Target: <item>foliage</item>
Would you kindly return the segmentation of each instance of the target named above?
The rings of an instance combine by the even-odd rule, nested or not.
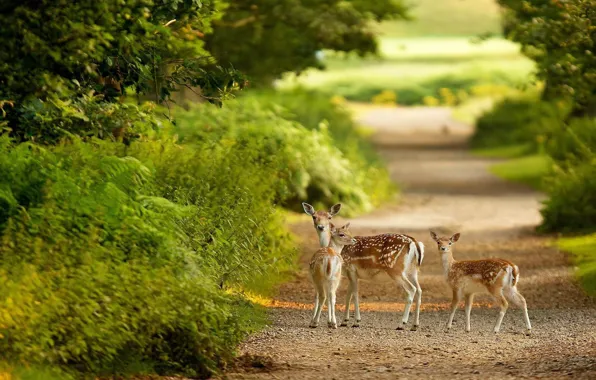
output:
[[[324,49],[347,52],[354,52],[361,55],[376,52],[377,47],[374,34],[369,22],[406,17],[406,9],[401,0],[381,0],[372,2],[367,0],[323,0],[319,1],[299,0],[257,0],[249,2],[238,0],[229,0],[223,17],[214,23],[214,32],[207,37],[207,47],[221,63],[232,65],[248,75],[258,85],[268,85],[285,72],[301,72],[310,67],[322,68],[323,64],[317,58],[316,53]]]
[[[543,222],[540,228],[545,231],[575,232],[590,231],[596,231],[596,155],[592,152],[592,158],[578,162],[574,165],[567,165],[563,167],[557,167],[552,176],[546,179],[546,191],[549,197],[542,210]]]
[[[565,102],[553,103],[540,101],[531,96],[515,98],[508,98],[499,103],[490,111],[486,113],[478,119],[475,132],[471,140],[472,145],[477,148],[497,147],[510,145],[529,144],[535,152],[553,132],[561,127],[569,111]]]
[[[385,91],[381,91],[378,95],[373,96],[371,100],[373,104],[384,105],[396,105],[397,103],[397,96],[394,91],[387,90],[383,90]]]
[[[0,141],[0,290],[0,352],[13,363],[56,365],[72,370],[102,374],[125,372],[132,362],[152,372],[206,376],[231,358],[235,344],[255,326],[254,309],[239,297],[221,292],[220,287],[242,286],[287,267],[291,249],[278,215],[271,206],[272,196],[269,188],[275,186],[277,164],[256,163],[254,146],[232,148],[223,144],[206,144],[199,149],[178,143],[167,137],[125,145],[95,140],[90,143],[73,142],[46,149],[30,144],[13,145],[5,135]]]
[[[594,54],[596,39],[596,0],[499,0],[500,4],[507,10],[505,26],[505,31],[508,37],[521,44],[525,54],[537,63],[538,77],[546,81],[545,98],[550,99],[557,97],[568,97],[572,99],[574,117],[586,114],[596,115],[596,61]]]
[[[557,241],[557,244],[561,249],[571,253],[573,258],[574,263],[578,266],[577,275],[581,284],[588,293],[596,297],[596,234],[592,234],[580,237],[570,237],[561,239]]]
[[[560,129],[553,131],[550,137],[547,141],[546,150],[549,155],[561,165],[572,164],[579,162],[577,161],[589,160],[592,155],[592,152],[596,152],[596,120],[588,118],[578,118],[571,120]]]
[[[544,218],[542,228],[547,231],[559,231],[563,232],[580,231],[596,231],[596,119],[574,119],[565,128],[554,135],[547,146],[549,152],[558,164],[555,171],[547,180],[546,190],[549,196],[542,213]]]
[[[342,106],[342,102],[338,102],[337,97],[330,98],[318,92],[297,88],[290,91],[270,91],[248,92],[244,96],[258,99],[262,105],[287,119],[297,121],[308,129],[329,133],[334,145],[343,153],[344,158],[349,161],[351,175],[348,182],[364,191],[368,200],[362,204],[350,197],[336,200],[346,203],[346,216],[359,211],[366,211],[373,205],[377,205],[389,198],[396,191],[384,164],[379,157],[368,137],[357,128],[350,113]],[[308,191],[310,202],[325,207],[330,203],[324,198],[318,198],[319,191]],[[287,205],[301,212],[300,201]]]
[[[379,164],[366,169],[365,160],[357,145],[351,145],[354,132],[337,143],[340,149],[336,148],[330,131],[342,129],[348,131],[353,127],[347,115],[333,111],[328,101],[319,105],[320,112],[326,112],[329,117],[327,122],[317,116],[316,97],[302,105],[305,109],[312,105],[311,114],[297,112],[293,116],[286,110],[264,100],[269,98],[264,93],[260,95],[246,96],[238,101],[230,101],[224,109],[217,109],[200,105],[194,106],[190,112],[178,115],[176,131],[183,143],[203,145],[205,140],[223,141],[234,146],[253,145],[256,163],[269,163],[275,155],[276,165],[275,174],[269,174],[280,179],[277,186],[270,189],[276,200],[291,208],[300,207],[300,201],[307,199],[315,203],[330,204],[343,201],[352,212],[368,210],[378,201],[377,196],[387,196],[391,192],[388,178]],[[285,104],[284,99],[299,104],[299,99],[288,96],[279,96],[280,103]],[[293,120],[303,119],[309,129]],[[377,178],[368,179],[370,174],[376,174]]]
[[[438,75],[418,74],[419,67],[412,67],[412,76],[407,76],[411,63],[406,64],[395,64],[390,66],[381,64],[373,65],[366,68],[353,69],[349,68],[333,71],[322,75],[320,82],[307,80],[303,81],[307,87],[311,87],[330,96],[334,94],[343,96],[348,100],[364,102],[370,102],[380,93],[384,91],[394,92],[401,105],[413,105],[424,104],[424,99],[430,97],[438,98],[442,104],[457,105],[468,99],[468,94],[476,96],[499,96],[504,93],[510,93],[519,85],[519,80],[504,70],[486,71],[477,67],[463,67],[459,70]],[[423,66],[430,67],[429,72],[436,71],[437,64],[430,64],[424,61]],[[453,71],[453,66],[448,66],[445,70]],[[379,74],[375,74],[376,66],[378,66]]]
[[[0,5],[0,36],[4,44],[0,54],[0,101],[12,101],[13,107],[5,107],[1,122],[20,140],[34,140],[53,143],[59,137],[74,133],[99,136],[96,124],[101,123],[101,132],[121,129],[124,122],[130,135],[135,135],[134,125],[146,118],[143,113],[132,108],[120,109],[119,98],[127,93],[150,94],[158,101],[166,100],[178,86],[200,86],[203,96],[217,104],[234,89],[244,84],[237,71],[213,67],[214,61],[204,49],[199,36],[209,31],[220,2],[196,0],[166,2],[159,0],[56,1],[52,0],[26,1],[7,0]]]

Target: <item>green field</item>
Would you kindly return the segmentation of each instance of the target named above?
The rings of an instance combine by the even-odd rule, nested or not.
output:
[[[397,21],[385,22],[377,26],[376,30],[384,36],[409,37],[428,36],[466,36],[490,33],[499,34],[501,30],[500,25],[500,12],[495,0],[405,0],[411,7],[411,13],[414,19],[407,23]]]
[[[519,53],[519,46],[500,37],[500,14],[495,2],[484,0],[449,0],[443,1],[421,0],[414,2],[412,13],[416,20],[407,21],[402,20],[387,22],[374,26],[379,34],[379,55],[361,58],[355,55],[326,53],[324,60],[326,71],[310,70],[298,76],[290,74],[277,84],[282,87],[302,86],[316,89],[331,95],[339,95],[354,101],[369,102],[376,95],[386,90],[397,93],[397,103],[404,105],[422,104],[425,97],[440,98],[440,88],[448,88],[454,93],[460,92],[464,96],[475,96],[478,88],[483,88],[486,95],[501,94],[504,88],[521,88],[529,82],[534,64]],[[491,32],[495,37],[483,41],[477,37]]]

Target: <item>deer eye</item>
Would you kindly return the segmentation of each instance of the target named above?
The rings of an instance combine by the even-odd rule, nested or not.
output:
[[[341,237],[345,237],[345,234],[341,233],[338,235]]]

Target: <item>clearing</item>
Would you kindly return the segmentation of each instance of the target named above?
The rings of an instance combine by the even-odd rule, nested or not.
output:
[[[323,327],[311,330],[308,326],[313,307],[314,290],[307,276],[307,262],[319,243],[308,215],[291,227],[302,239],[302,271],[291,281],[283,285],[270,307],[273,323],[269,328],[247,340],[240,350],[244,357],[243,365],[225,374],[229,379],[263,379],[442,378],[515,378],[519,377],[578,378],[596,378],[596,302],[585,295],[575,280],[566,255],[550,244],[550,238],[535,235],[533,229],[540,221],[539,209],[542,195],[522,185],[506,182],[491,174],[488,169],[494,160],[472,156],[465,145],[472,128],[452,120],[449,108],[374,108],[360,116],[360,122],[376,130],[375,139],[379,151],[387,161],[393,179],[402,185],[404,191],[399,204],[388,205],[370,214],[351,220],[351,230],[356,236],[392,232],[409,233],[426,244],[426,252],[420,277],[423,294],[420,329],[416,331],[396,331],[403,308],[403,292],[383,273],[374,281],[362,281],[360,288],[362,319],[360,328],[327,329],[325,308],[321,318]],[[498,314],[489,296],[476,296],[471,318],[472,332],[464,332],[464,310],[457,311],[455,327],[448,333],[444,330],[451,294],[444,280],[437,250],[428,233],[431,227],[442,233],[461,232],[462,237],[453,250],[456,260],[499,256],[511,260],[519,266],[521,275],[519,290],[526,297],[533,328],[532,336],[525,336],[521,311],[511,306],[505,317],[500,334],[491,333]],[[338,296],[338,321],[341,320],[347,281],[343,280]]]

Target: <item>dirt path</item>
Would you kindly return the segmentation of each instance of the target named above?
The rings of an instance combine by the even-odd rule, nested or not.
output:
[[[352,232],[359,235],[393,232],[409,233],[425,243],[427,248],[420,279],[423,290],[423,304],[420,331],[396,331],[403,307],[403,293],[385,276],[361,283],[361,328],[309,329],[308,324],[312,313],[313,289],[304,270],[292,281],[283,286],[271,309],[273,325],[265,331],[249,339],[241,348],[242,354],[257,356],[253,364],[265,368],[245,368],[226,374],[227,378],[267,379],[454,378],[514,378],[518,377],[581,378],[596,378],[596,303],[586,297],[576,283],[564,254],[549,246],[549,240],[531,233],[540,220],[539,208],[542,196],[522,186],[507,183],[491,175],[487,169],[492,161],[474,157],[467,153],[465,143],[471,128],[453,121],[448,110],[439,108],[395,109],[372,110],[361,118],[362,123],[376,129],[375,141],[382,156],[387,160],[393,179],[402,184],[403,192],[399,204],[387,206],[371,214],[351,220]],[[455,249],[456,260],[498,256],[517,262],[521,272],[520,292],[527,298],[534,332],[530,337],[524,336],[521,310],[512,308],[507,312],[500,335],[491,333],[497,314],[488,297],[477,297],[472,312],[472,332],[465,333],[463,327],[463,311],[458,311],[454,328],[449,334],[443,330],[451,294],[442,277],[439,255],[428,234],[429,227],[444,232],[460,231],[463,235]],[[303,239],[303,268],[317,246],[316,234],[307,215],[293,228]],[[343,310],[347,280],[343,281],[338,296],[338,310]]]

